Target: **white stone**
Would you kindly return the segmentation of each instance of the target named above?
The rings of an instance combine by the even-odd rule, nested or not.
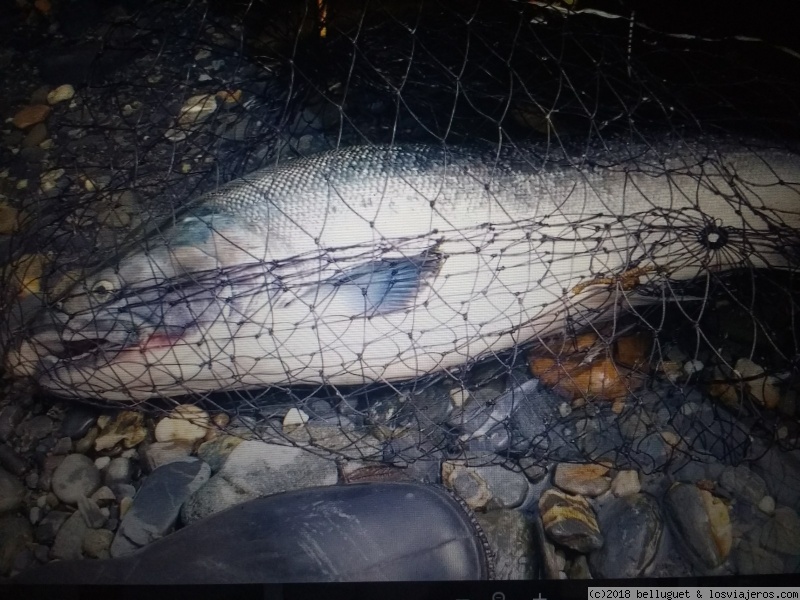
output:
[[[71,99],[75,96],[75,90],[73,86],[69,84],[64,84],[54,89],[47,94],[47,100],[48,104],[53,105]]]
[[[774,513],[776,506],[775,499],[768,495],[762,498],[758,504],[759,511],[760,510],[766,514],[770,515]]]
[[[696,359],[685,362],[683,366],[683,369],[686,374],[690,376],[696,373],[701,372],[704,368],[704,364],[699,360]]]
[[[456,387],[451,389],[449,393],[450,397],[452,403],[455,408],[462,408],[466,403],[470,396],[469,391],[461,387]]]
[[[155,431],[155,437],[157,441],[162,442],[182,440],[192,442],[202,439],[209,429],[210,419],[207,412],[193,405],[180,405],[169,416],[161,420],[157,425]]]
[[[625,470],[619,472],[612,481],[611,486],[611,490],[614,496],[619,497],[632,495],[637,493],[641,490],[641,486],[639,478],[638,472],[634,470]]]
[[[218,473],[214,476],[184,504],[182,511],[183,522],[187,524],[234,505],[251,499],[297,489],[336,484],[339,478],[335,462],[299,448],[265,443],[260,441],[251,440],[240,443],[231,453]]]
[[[291,408],[284,417],[282,425],[285,431],[290,431],[307,423],[310,418],[308,414],[301,410],[296,408]]]

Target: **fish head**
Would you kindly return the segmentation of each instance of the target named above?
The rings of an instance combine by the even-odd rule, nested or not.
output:
[[[128,400],[136,396],[129,388],[138,382],[145,390],[155,389],[150,370],[154,353],[162,353],[161,357],[194,333],[206,322],[219,316],[221,305],[217,301],[220,296],[219,261],[201,247],[156,245],[123,258],[115,265],[88,274],[68,273],[55,284],[34,317],[14,335],[17,342],[5,358],[6,370],[14,375],[33,378],[45,389],[60,396]],[[154,395],[146,390],[140,397]]]

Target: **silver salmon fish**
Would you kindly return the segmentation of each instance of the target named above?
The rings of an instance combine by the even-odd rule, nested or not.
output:
[[[191,204],[166,228],[154,228],[134,251],[70,285],[26,329],[5,360],[9,372],[35,378],[44,389],[59,396],[130,401],[183,394],[297,384],[355,384],[406,379],[457,366],[549,334],[614,318],[621,312],[674,297],[681,282],[736,268],[795,268],[800,227],[800,156],[786,150],[717,139],[686,141],[671,137],[657,144],[613,142],[570,153],[555,144],[498,150],[425,146],[349,147],[282,163],[228,183]]]

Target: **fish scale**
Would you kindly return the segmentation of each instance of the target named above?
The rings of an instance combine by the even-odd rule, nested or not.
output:
[[[551,145],[496,149],[419,146],[353,146],[291,161],[256,172],[224,186],[189,205],[171,228],[152,233],[118,263],[82,280],[30,325],[31,334],[5,360],[11,372],[34,377],[44,388],[63,396],[136,401],[152,397],[305,383],[341,385],[412,378],[501,352],[521,342],[615,318],[623,311],[665,300],[676,283],[744,267],[795,268],[796,241],[800,223],[800,161],[796,154],[755,142],[662,139],[657,145],[618,141],[572,153]]]

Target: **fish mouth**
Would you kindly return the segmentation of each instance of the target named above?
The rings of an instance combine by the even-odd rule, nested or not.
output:
[[[80,362],[87,358],[97,358],[107,350],[109,345],[114,345],[109,340],[102,338],[88,339],[84,339],[67,341],[61,340],[61,349],[52,351],[52,355],[60,361],[75,363]],[[117,346],[121,352],[124,347]]]
[[[146,336],[128,335],[117,341],[104,337],[83,337],[66,340],[62,338],[59,342],[59,348],[50,348],[50,354],[60,363],[74,367],[96,366],[102,363],[111,364],[118,360],[121,355],[130,353],[143,354],[148,351],[173,346],[177,340],[176,336],[162,333],[152,333]]]
[[[63,384],[59,383],[63,378],[77,377],[80,372],[86,375],[110,368],[124,361],[129,361],[133,364],[146,362],[144,354],[149,351],[173,347],[178,340],[176,336],[159,333],[154,333],[141,337],[134,334],[107,337],[84,337],[65,339],[56,331],[41,332],[36,336],[22,341],[17,347],[6,354],[3,361],[6,370],[16,376],[33,378],[48,388],[58,389],[61,395],[68,395]],[[46,382],[55,382],[51,386]]]

